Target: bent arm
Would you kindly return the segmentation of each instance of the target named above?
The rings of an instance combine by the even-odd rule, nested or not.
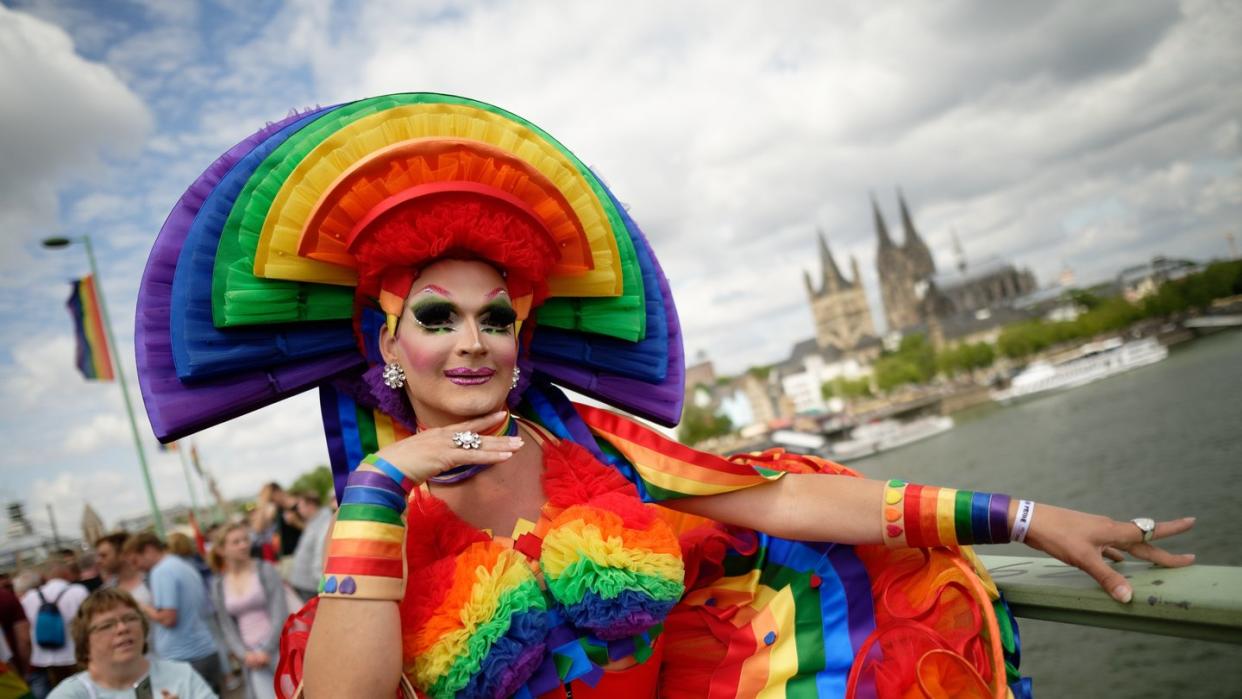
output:
[[[174,608],[158,609],[154,607],[146,605],[140,605],[142,610],[148,617],[152,621],[166,627],[172,627],[176,626],[178,618],[177,610]]]
[[[308,644],[304,669],[304,689],[306,699],[332,698],[359,699],[395,696],[401,673],[401,641],[399,612],[397,602],[382,600],[353,600],[325,597],[320,599]]]

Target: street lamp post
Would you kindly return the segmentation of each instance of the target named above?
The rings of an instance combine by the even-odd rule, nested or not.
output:
[[[96,282],[96,292],[104,328],[111,351],[113,365],[121,389],[144,482],[145,488],[157,535],[163,538],[165,534],[163,518],[157,503],[149,469],[131,401],[126,376],[117,353],[118,347],[113,332],[104,297],[103,284],[99,275],[91,241],[88,234],[77,238],[55,237],[45,239],[41,242],[45,248],[54,249],[64,248],[74,243],[82,243],[85,248],[91,273]]]

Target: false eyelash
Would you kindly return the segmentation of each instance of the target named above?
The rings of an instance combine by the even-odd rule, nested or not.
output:
[[[413,310],[413,315],[417,323],[425,328],[432,328],[451,324],[456,309],[452,304],[444,302],[431,302],[418,305]]]
[[[497,328],[507,328],[515,323],[517,316],[516,311],[507,305],[501,304],[497,304],[487,309],[482,318],[483,323],[489,326]]]

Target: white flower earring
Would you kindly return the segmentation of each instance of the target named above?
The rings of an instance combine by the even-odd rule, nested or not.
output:
[[[382,376],[385,385],[394,390],[398,390],[402,388],[406,381],[406,376],[401,366],[395,362],[390,362],[385,365]]]

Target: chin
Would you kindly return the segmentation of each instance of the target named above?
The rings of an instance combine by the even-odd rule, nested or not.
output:
[[[453,420],[457,422],[469,420],[485,416],[506,408],[506,394],[498,395],[457,396],[438,405],[428,405],[427,407],[448,416]]]
[[[502,398],[498,400],[494,399],[471,401],[463,401],[462,404],[456,405],[449,411],[452,414],[461,417],[462,420],[468,420],[485,416],[503,409],[506,407],[504,399]]]

